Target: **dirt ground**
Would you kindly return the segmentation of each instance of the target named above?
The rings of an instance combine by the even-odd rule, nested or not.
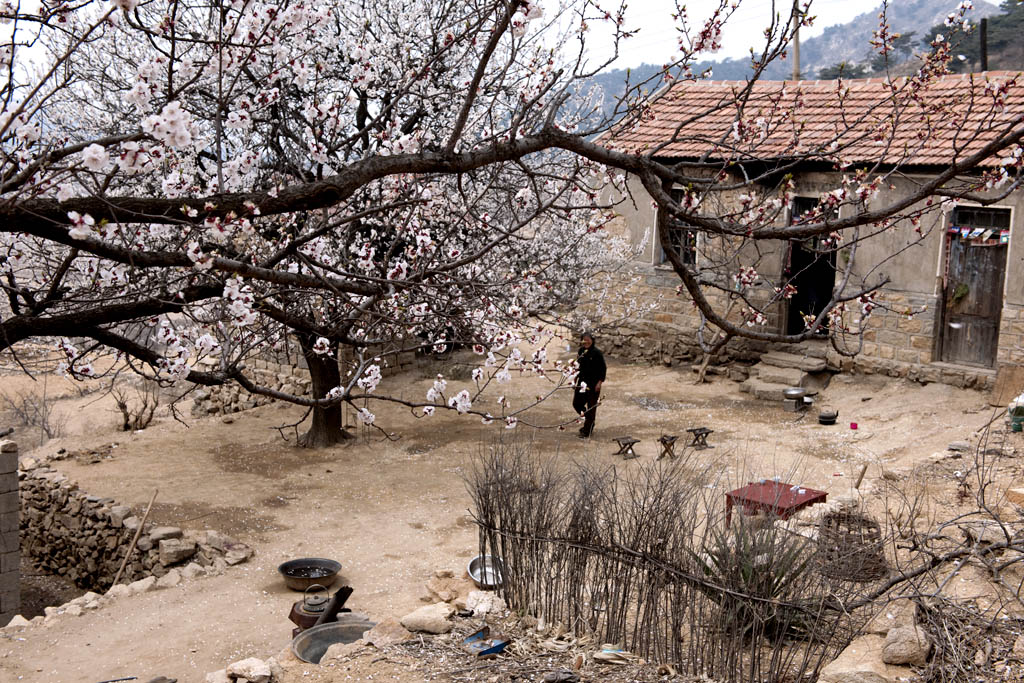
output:
[[[117,445],[106,458],[80,457],[53,463],[91,494],[112,497],[141,511],[155,489],[159,491],[151,518],[158,523],[225,532],[256,548],[255,558],[218,576],[200,578],[170,589],[123,598],[78,617],[65,616],[0,639],[0,681],[94,682],[133,676],[143,681],[161,675],[193,682],[239,658],[274,656],[290,643],[289,607],[299,596],[285,588],[275,569],[280,562],[300,556],[331,557],[343,563],[342,580],[356,589],[348,605],[374,618],[399,617],[423,604],[424,585],[437,569],[452,569],[461,575],[478,547],[464,480],[475,454],[504,428],[444,412],[418,420],[402,407],[376,404],[377,423],[393,434],[391,441],[375,430],[360,429],[354,443],[323,451],[300,450],[283,441],[275,426],[294,421],[301,412],[292,406],[270,405],[232,416],[175,421],[163,410],[157,423],[142,432],[120,433],[111,397],[96,393],[84,396],[61,379],[49,378],[48,392],[62,397],[56,409],[66,417],[65,435],[33,450],[38,435],[16,434],[25,455]],[[720,377],[695,387],[690,369],[611,364],[593,440],[575,439],[575,430],[517,428],[534,439],[539,452],[632,467],[657,456],[657,436],[703,425],[715,430],[702,457],[713,459],[722,472],[721,489],[772,476],[835,493],[848,491],[862,464],[868,464],[867,483],[877,480],[884,470],[905,471],[956,440],[968,439],[994,416],[985,394],[938,384],[925,385],[871,376],[837,376],[818,402],[839,409],[839,424],[828,427],[739,392],[738,384]],[[496,412],[499,392],[519,406],[548,387],[544,380],[529,376],[488,392],[484,405]],[[431,368],[385,379],[378,391],[422,397],[431,383]],[[530,412],[531,421],[549,425],[572,416],[567,390]],[[627,434],[640,439],[638,460],[621,462],[610,439]],[[39,390],[39,383],[9,371],[0,377],[3,391]],[[344,680],[360,672],[309,668],[307,680]],[[954,499],[957,481],[935,482],[937,495]],[[380,676],[404,678],[380,662]],[[450,380],[452,394],[471,382]]]

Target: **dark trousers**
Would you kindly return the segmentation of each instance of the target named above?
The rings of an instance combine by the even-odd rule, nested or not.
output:
[[[573,407],[576,413],[584,415],[584,424],[580,433],[588,437],[592,434],[596,415],[596,411],[600,392],[590,390],[583,392],[576,390],[573,397]]]

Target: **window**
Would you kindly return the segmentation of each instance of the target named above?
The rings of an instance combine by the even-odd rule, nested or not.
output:
[[[697,231],[691,226],[670,215],[669,218],[669,238],[671,247],[684,264],[695,266],[697,261]],[[669,259],[659,243],[657,251],[658,257],[656,263],[665,263]],[[680,189],[674,189],[671,194],[673,199],[677,201],[683,199],[684,191]]]

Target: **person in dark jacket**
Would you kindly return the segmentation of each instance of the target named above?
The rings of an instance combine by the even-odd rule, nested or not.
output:
[[[586,331],[582,336],[577,358],[578,366],[578,374],[573,399],[573,407],[576,412],[584,417],[583,427],[579,430],[579,438],[589,438],[593,431],[597,407],[602,386],[606,378],[606,366],[603,355],[594,343],[593,335]]]

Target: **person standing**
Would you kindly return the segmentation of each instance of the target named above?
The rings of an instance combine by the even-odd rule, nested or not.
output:
[[[589,438],[593,431],[601,388],[606,378],[606,366],[602,352],[595,346],[593,334],[586,332],[581,336],[581,345],[577,354],[578,372],[573,399],[573,407],[576,413],[585,417],[583,426],[579,431],[579,438]]]

